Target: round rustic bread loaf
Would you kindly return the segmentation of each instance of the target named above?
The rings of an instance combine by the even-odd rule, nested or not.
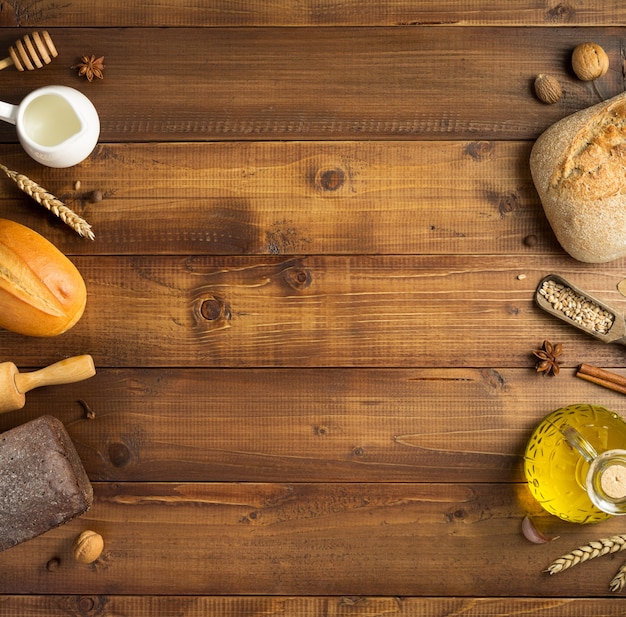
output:
[[[0,219],[0,328],[27,335],[44,337],[61,334],[76,324],[82,315],[86,304],[86,288],[83,278],[70,260],[45,238],[26,226],[4,219]]]
[[[547,218],[561,246],[573,257],[581,262],[598,263],[611,261],[626,255],[626,92],[611,99],[580,111],[561,120],[550,127],[537,140],[530,155],[530,170]]]

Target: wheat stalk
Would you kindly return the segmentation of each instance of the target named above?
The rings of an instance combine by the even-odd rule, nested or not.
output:
[[[86,237],[93,241],[95,237],[90,224],[78,215],[61,201],[42,187],[24,175],[9,169],[0,163],[0,170],[4,172],[7,176],[15,182],[20,189],[31,197],[38,203],[53,213],[82,237]]]
[[[548,567],[546,571],[552,575],[589,560],[608,554],[612,554],[626,549],[626,534],[621,534],[591,542],[587,545],[581,546],[567,554],[560,557],[552,562]],[[626,571],[624,575],[626,578]]]

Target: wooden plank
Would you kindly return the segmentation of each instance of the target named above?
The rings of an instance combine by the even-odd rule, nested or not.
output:
[[[274,484],[208,483],[174,484],[116,483],[95,485],[96,500],[92,510],[80,519],[0,554],[1,593],[204,595],[308,595],[464,596],[470,589],[475,596],[499,596],[505,589],[509,595],[543,597],[607,597],[609,582],[624,559],[605,557],[550,578],[544,571],[550,561],[584,543],[624,531],[619,517],[597,526],[575,526],[539,514],[524,485],[361,483]],[[98,530],[105,538],[105,552],[94,566],[77,565],[68,554],[74,537],[84,528]],[[534,546],[521,536],[520,522],[527,511],[537,515],[537,521],[547,532],[560,534],[559,541]],[[47,571],[46,564],[56,557],[60,562],[57,571]]]
[[[205,615],[219,615],[223,617],[249,617],[260,614],[276,617],[309,617],[313,615],[323,615],[329,617],[367,617],[387,615],[397,617],[447,617],[459,613],[466,617],[502,617],[506,615],[531,614],[535,617],[623,617],[623,598],[548,598],[544,599],[524,598],[465,598],[333,596],[301,597],[281,596],[121,596],[107,594],[94,596],[65,595],[61,596],[13,595],[0,597],[0,617],[64,617],[69,614],[88,614],[92,611],[104,610],[113,615],[141,617],[182,614],[189,617],[199,617]]]
[[[625,29],[615,28],[592,29],[486,28],[338,28],[107,29],[57,29],[52,33],[60,42],[59,58],[43,69],[7,83],[3,98],[16,103],[35,87],[56,83],[77,86],[91,97],[101,116],[101,141],[319,140],[414,139],[532,139],[557,119],[624,90],[621,53]],[[567,69],[567,60],[576,44],[588,39],[595,40],[608,52],[612,69],[595,85],[576,80]],[[566,93],[559,105],[548,106],[538,101],[532,92],[533,80],[539,72],[552,73],[561,80]],[[105,80],[89,84],[68,69],[86,52],[105,56]],[[15,128],[4,123],[0,128],[0,142],[15,142]],[[14,29],[2,29],[1,34],[7,48],[15,39]]]
[[[167,144],[117,144],[101,146],[84,168],[59,169],[43,168],[20,154],[15,146],[0,146],[0,160],[28,176],[65,201],[92,224],[98,241],[86,243],[23,193],[7,178],[0,185],[0,217],[10,218],[41,231],[67,254],[390,254],[563,253],[547,223],[525,162],[529,159],[531,145],[524,142],[429,142],[343,142]],[[104,200],[96,203],[82,197],[95,189],[102,192]],[[176,224],[163,225],[175,211]],[[73,190],[76,180],[82,181],[80,191]]]
[[[595,365],[622,366],[623,352],[619,346],[603,344],[534,306],[534,291],[541,277],[554,271],[608,302],[623,306],[623,297],[616,288],[624,275],[619,261],[604,265],[602,269],[565,258],[506,256],[438,256],[262,257],[77,257],[73,259],[86,281],[89,296],[84,316],[71,331],[48,341],[0,331],[0,343],[21,365],[42,365],[65,355],[90,352],[100,367],[361,367],[528,367],[530,351],[545,338],[562,341],[568,353],[568,362],[585,361]]]
[[[250,481],[489,482],[523,482],[522,457],[533,428],[546,414],[561,406],[582,402],[595,403],[620,413],[623,408],[623,396],[574,377],[573,370],[564,368],[559,378],[545,378],[535,373],[530,357],[527,369],[325,369],[285,370],[171,369],[101,369],[90,381],[29,392],[25,409],[0,415],[0,432],[50,412],[65,423],[92,481]],[[96,417],[87,420],[84,404]]]
[[[609,599],[608,583],[623,560],[617,554],[551,579],[542,572],[551,559],[587,541],[623,531],[621,519],[585,529],[538,516],[542,529],[562,536],[556,543],[533,547],[519,536],[524,513],[540,514],[522,484],[520,456],[529,430],[544,413],[562,404],[586,400],[621,409],[621,397],[574,378],[571,370],[580,360],[623,370],[623,350],[602,345],[536,309],[531,295],[539,276],[555,270],[622,307],[620,263],[593,267],[573,262],[560,251],[544,221],[526,166],[531,140],[556,119],[623,90],[624,4],[520,0],[476,3],[372,2],[211,2],[211,7],[179,2],[61,5],[29,0],[2,4],[0,37],[5,48],[27,24],[50,26],[62,56],[48,68],[7,79],[2,99],[18,101],[32,88],[54,82],[77,86],[95,100],[103,121],[102,143],[91,160],[72,170],[41,169],[19,153],[13,127],[1,125],[0,138],[11,162],[57,192],[70,194],[75,181],[106,191],[103,203],[76,204],[96,226],[97,243],[82,242],[7,184],[0,197],[0,216],[13,216],[45,233],[75,259],[89,284],[89,310],[74,331],[49,341],[0,332],[0,347],[8,359],[35,368],[74,353],[93,352],[99,372],[94,381],[33,391],[24,410],[0,416],[0,429],[50,411],[64,419],[96,484],[97,502],[87,517],[1,555],[0,602],[0,614],[211,614],[230,615],[512,614],[579,615],[621,614],[619,599]],[[575,43],[597,39],[610,53],[612,72],[594,85],[573,80],[567,60]],[[544,379],[534,373],[530,352],[545,337],[565,343],[565,369],[557,379]],[[100,530],[108,545],[96,566],[78,566],[70,558],[71,539],[87,526]],[[566,92],[559,106],[544,107],[534,99],[530,85],[537,72],[555,72]],[[106,80],[88,85],[69,70],[79,55],[105,54]],[[86,420],[80,397],[97,413]],[[528,234],[538,237],[534,248],[522,243]],[[45,566],[58,557],[56,572]]]
[[[9,2],[0,14],[0,24],[8,26],[44,26],[119,27],[145,26],[164,27],[240,26],[397,25],[518,25],[539,26],[626,25],[626,13],[623,3],[617,0],[607,0],[601,7],[579,0],[546,3],[533,0],[515,0],[505,3],[494,0],[468,4],[459,0],[444,0],[434,4],[428,0],[395,0],[384,4],[373,0],[346,0],[340,1],[316,0],[305,3],[293,2],[270,3],[263,0],[213,0],[208,6],[175,0],[160,0],[141,5],[114,0],[105,4],[85,1],[64,5],[48,2]]]

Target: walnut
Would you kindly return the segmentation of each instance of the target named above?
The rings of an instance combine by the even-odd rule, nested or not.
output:
[[[594,80],[605,75],[609,67],[609,60],[607,55],[603,48],[596,44],[591,42],[587,42],[579,45],[574,49],[572,56],[572,67],[578,78],[584,81],[589,81]]]
[[[85,530],[74,540],[72,554],[77,562],[88,564],[96,561],[103,551],[104,543],[102,536],[96,532],[91,530]]]

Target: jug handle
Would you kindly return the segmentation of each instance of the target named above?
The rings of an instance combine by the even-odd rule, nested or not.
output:
[[[0,101],[0,120],[5,121],[14,125],[17,123],[17,116],[18,106],[6,102]]]
[[[588,462],[590,462],[598,456],[596,451],[586,438],[581,435],[579,431],[568,425],[560,428],[560,432],[562,433],[569,445],[576,449],[583,458]]]

